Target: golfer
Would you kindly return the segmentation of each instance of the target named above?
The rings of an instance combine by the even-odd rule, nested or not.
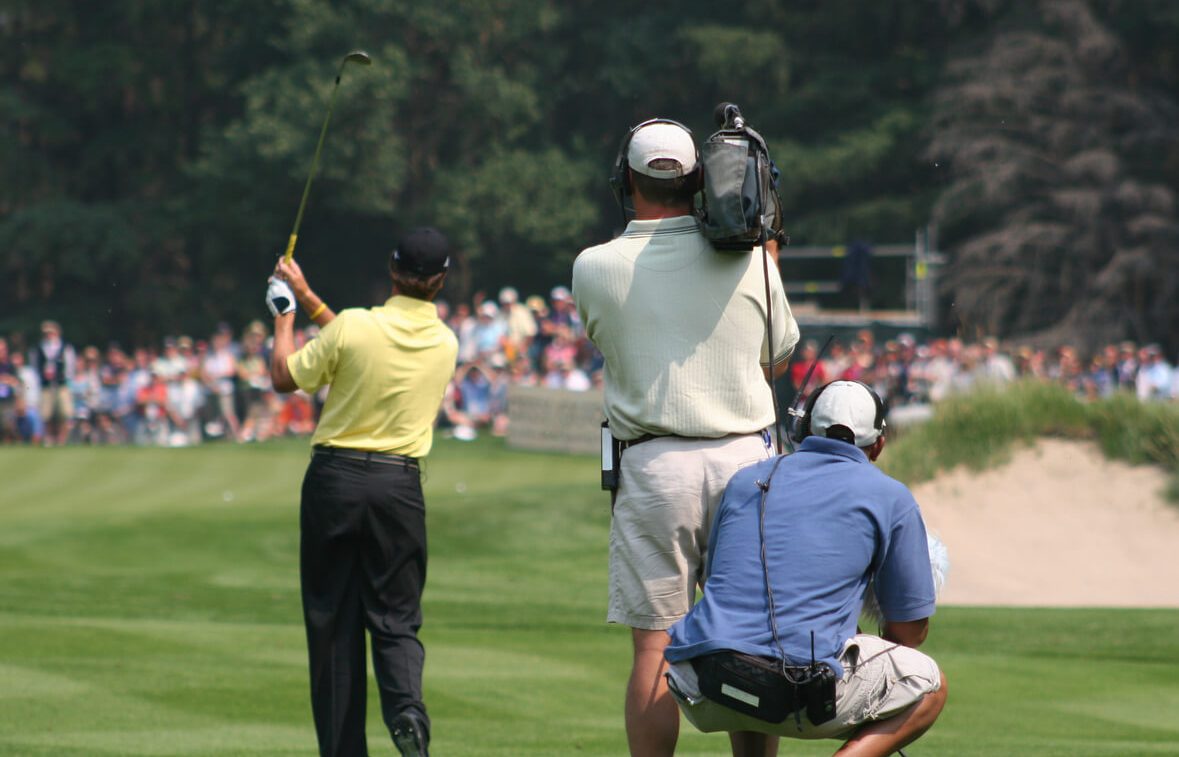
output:
[[[716,251],[699,230],[692,205],[701,184],[698,154],[690,133],[678,123],[656,119],[632,128],[619,153],[624,191],[633,200],[634,216],[618,239],[580,252],[573,269],[573,296],[586,333],[604,356],[604,411],[614,438],[624,440],[610,539],[608,621],[631,627],[634,656],[626,695],[625,718],[630,752],[635,755],[672,755],[678,738],[679,713],[663,678],[667,629],[689,610],[700,582],[713,512],[730,476],[742,467],[768,458],[773,452],[767,430],[775,421],[766,371],[772,354],[783,371],[799,334],[774,265],[768,285],[775,323],[772,344],[766,335],[767,307],[761,253],[728,254]]]
[[[430,729],[422,694],[424,651],[418,636],[427,560],[425,517],[419,462],[431,449],[433,423],[455,366],[458,340],[438,317],[433,300],[444,283],[451,253],[446,238],[434,228],[420,228],[402,238],[390,261],[393,296],[380,307],[343,310],[337,315],[310,289],[297,263],[279,261],[267,292],[267,302],[275,316],[275,341],[270,375],[280,392],[330,390],[312,439],[313,454],[302,485],[300,562],[303,605],[310,664],[312,706],[321,755],[337,757],[366,755],[366,627],[370,636],[383,717],[402,755],[426,755]],[[323,327],[318,336],[296,352],[293,333],[295,300]]]
[[[915,649],[925,640],[936,600],[926,533],[920,511],[908,489],[872,466],[885,446],[883,404],[871,389],[859,382],[837,380],[819,389],[802,423],[807,436],[794,454],[757,464],[733,476],[719,507],[709,546],[707,581],[702,600],[671,630],[667,656],[671,686],[686,717],[701,731],[743,732],[732,740],[733,756],[776,754],[776,737],[846,739],[838,755],[885,756],[915,740],[933,724],[946,702],[946,679],[933,660]],[[741,654],[802,668],[814,661],[831,669],[834,707],[812,722],[806,709],[776,713],[781,722],[770,722],[740,709],[761,704],[741,689],[741,682],[721,681],[711,664],[732,659],[735,652],[737,666],[749,661]],[[876,597],[884,619],[882,636],[857,633],[857,624],[868,583],[874,576]]]

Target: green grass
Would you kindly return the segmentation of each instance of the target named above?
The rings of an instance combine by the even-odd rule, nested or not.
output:
[[[301,442],[243,446],[212,445],[189,450],[0,448],[0,755],[314,755],[297,576],[297,496],[308,450]],[[440,442],[425,468],[431,555],[425,605],[426,697],[435,724],[435,755],[618,755],[626,752],[620,703],[630,656],[628,632],[603,623],[609,502],[599,490],[595,459],[511,452],[495,440]],[[942,664],[950,681],[950,704],[934,730],[906,751],[909,755],[1179,755],[1179,611],[973,609],[946,607],[936,615],[927,648]],[[727,755],[724,736],[698,734],[685,725],[679,755]],[[394,755],[380,721],[374,690],[370,696],[369,735],[372,754]],[[789,743],[783,755],[829,755],[834,743]]]

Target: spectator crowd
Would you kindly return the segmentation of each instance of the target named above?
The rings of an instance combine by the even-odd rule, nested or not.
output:
[[[270,335],[262,321],[251,322],[239,334],[223,323],[208,338],[166,337],[159,346],[71,345],[56,321],[43,322],[39,338],[26,344],[21,335],[0,338],[0,441],[51,446],[70,444],[122,444],[185,446],[211,440],[260,441],[280,436],[312,433],[323,396],[275,393],[269,381]],[[1179,399],[1179,374],[1158,345],[1110,344],[1090,355],[1068,346],[1049,351],[1028,346],[1006,347],[993,338],[969,343],[953,337],[920,342],[906,333],[880,343],[868,329],[850,339],[833,341],[816,365],[809,387],[839,378],[858,379],[872,386],[891,407],[933,404],[951,394],[1028,377],[1063,384],[1079,397],[1096,400],[1120,391],[1133,393],[1146,402]],[[508,386],[516,384],[584,392],[601,384],[602,358],[586,339],[568,288],[558,286],[545,298],[535,294],[522,301],[515,289],[503,288],[494,300],[478,293],[471,303],[437,302],[439,314],[459,336],[458,368],[444,399],[438,422],[443,433],[467,441],[482,433],[506,435],[508,423]],[[818,356],[819,343],[807,340],[800,347],[778,391],[787,403]],[[311,326],[296,333],[297,345],[315,337],[317,327]]]

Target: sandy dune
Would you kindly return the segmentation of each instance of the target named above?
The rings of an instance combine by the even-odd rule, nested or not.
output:
[[[947,545],[952,567],[939,602],[949,605],[1179,607],[1179,509],[1162,498],[1168,475],[1158,467],[1129,465],[1107,460],[1092,443],[1042,439],[1035,447],[1017,451],[1009,464],[979,474],[959,469],[912,488],[928,525]]]

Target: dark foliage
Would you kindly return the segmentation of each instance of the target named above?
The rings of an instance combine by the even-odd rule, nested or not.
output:
[[[963,329],[1058,338],[1119,335],[1162,340],[1179,333],[1175,191],[1179,185],[1179,140],[1175,139],[1179,13],[1166,0],[1040,0],[1032,3],[980,0],[716,4],[692,1],[665,8],[606,0],[430,3],[297,0],[145,3],[12,0],[0,14],[0,194],[0,333],[29,330],[40,317],[56,316],[75,340],[139,340],[262,315],[261,284],[289,234],[337,65],[347,50],[366,49],[375,65],[346,71],[296,252],[312,280],[334,306],[369,304],[388,287],[383,264],[398,232],[428,222],[449,233],[461,254],[443,297],[462,298],[511,283],[526,294],[566,283],[577,250],[610,237],[621,225],[605,180],[620,137],[636,121],[657,115],[683,120],[705,139],[716,101],[733,100],[768,140],[781,173],[788,232],[796,244],[905,241],[933,216],[950,259],[946,297]]]

